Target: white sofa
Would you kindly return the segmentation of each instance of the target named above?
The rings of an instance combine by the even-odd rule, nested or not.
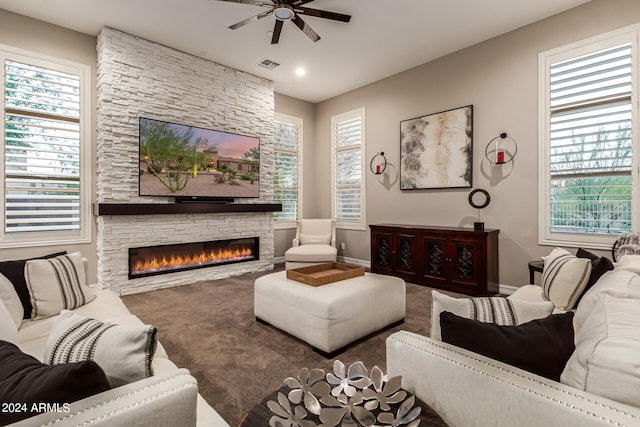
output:
[[[141,380],[71,403],[69,413],[48,412],[11,424],[15,426],[36,426],[45,425],[68,426],[90,425],[95,426],[204,426],[229,426],[198,393],[197,382],[186,369],[179,369],[171,362],[162,346],[159,344],[152,364],[154,376]],[[113,323],[143,325],[139,318],[131,314],[118,295],[108,290],[100,290],[95,292],[97,296],[94,301],[73,310],[81,315]],[[18,347],[25,353],[42,361],[45,346],[50,333],[59,315],[38,320],[24,320],[18,332]]]
[[[402,331],[389,336],[386,344],[388,376],[401,375],[403,386],[436,410],[451,427],[487,427],[492,426],[517,427],[569,427],[640,426],[640,405],[630,405],[539,376],[455,346],[413,333]],[[584,331],[576,330],[576,343],[590,339],[584,336],[595,326],[606,334],[615,332],[615,327],[608,324],[609,319],[599,325],[588,318],[595,312],[594,307],[611,297],[618,301],[622,299],[640,299],[640,257],[626,264],[604,274],[579,302],[574,319],[574,326],[582,325]],[[624,358],[631,351],[637,356],[637,343],[634,350],[620,352],[619,342],[607,350],[607,363],[612,369],[606,371],[604,387],[614,390],[623,387],[616,382],[625,371],[614,362],[616,357]],[[541,286],[527,285],[516,291],[510,298],[532,301],[544,301]],[[624,392],[637,402],[640,395],[639,376],[637,370],[627,382],[635,386],[635,393]],[[640,323],[632,325],[630,336],[640,337]],[[627,321],[625,334],[629,335],[629,326]],[[592,322],[587,329],[586,321]],[[610,375],[610,370],[619,371]]]

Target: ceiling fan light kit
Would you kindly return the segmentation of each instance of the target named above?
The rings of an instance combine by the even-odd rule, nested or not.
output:
[[[301,15],[310,16],[333,20],[343,22],[350,22],[351,16],[349,15],[304,7],[301,6],[315,0],[271,0],[270,2],[255,0],[220,0],[223,1],[268,7],[270,9],[236,23],[227,27],[233,30],[240,28],[252,22],[259,20],[273,14],[275,21],[274,29],[272,35],[271,44],[278,44],[284,21],[291,21],[305,34],[314,42],[320,41],[320,37],[301,17]]]

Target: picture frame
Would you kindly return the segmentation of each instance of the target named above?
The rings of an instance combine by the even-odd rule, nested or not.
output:
[[[438,189],[449,188],[472,188],[473,150],[473,105],[466,106],[401,121],[400,126],[400,190]]]

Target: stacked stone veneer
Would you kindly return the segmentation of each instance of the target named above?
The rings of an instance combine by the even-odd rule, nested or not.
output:
[[[229,68],[113,29],[104,28],[98,36],[97,115],[97,202],[102,203],[173,203],[173,198],[138,197],[138,120],[140,116],[234,133],[260,137],[260,199],[241,199],[240,203],[270,202],[273,198],[273,135],[274,95],[272,82],[250,74]],[[143,215],[99,216],[97,220],[98,282],[100,286],[125,294],[273,269],[274,251],[273,213],[234,213],[225,214]],[[128,280],[128,248],[161,244],[183,243],[256,236],[260,239],[260,260]]]

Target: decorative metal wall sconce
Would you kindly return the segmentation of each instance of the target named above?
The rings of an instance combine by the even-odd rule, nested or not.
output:
[[[485,151],[485,155],[487,159],[490,162],[494,164],[504,164],[512,161],[517,153],[517,145],[516,141],[506,133],[502,133],[498,136],[493,138],[487,145]]]
[[[384,152],[377,152],[373,157],[370,162],[370,168],[371,172],[377,175],[382,174],[385,170],[387,166],[387,161]]]

